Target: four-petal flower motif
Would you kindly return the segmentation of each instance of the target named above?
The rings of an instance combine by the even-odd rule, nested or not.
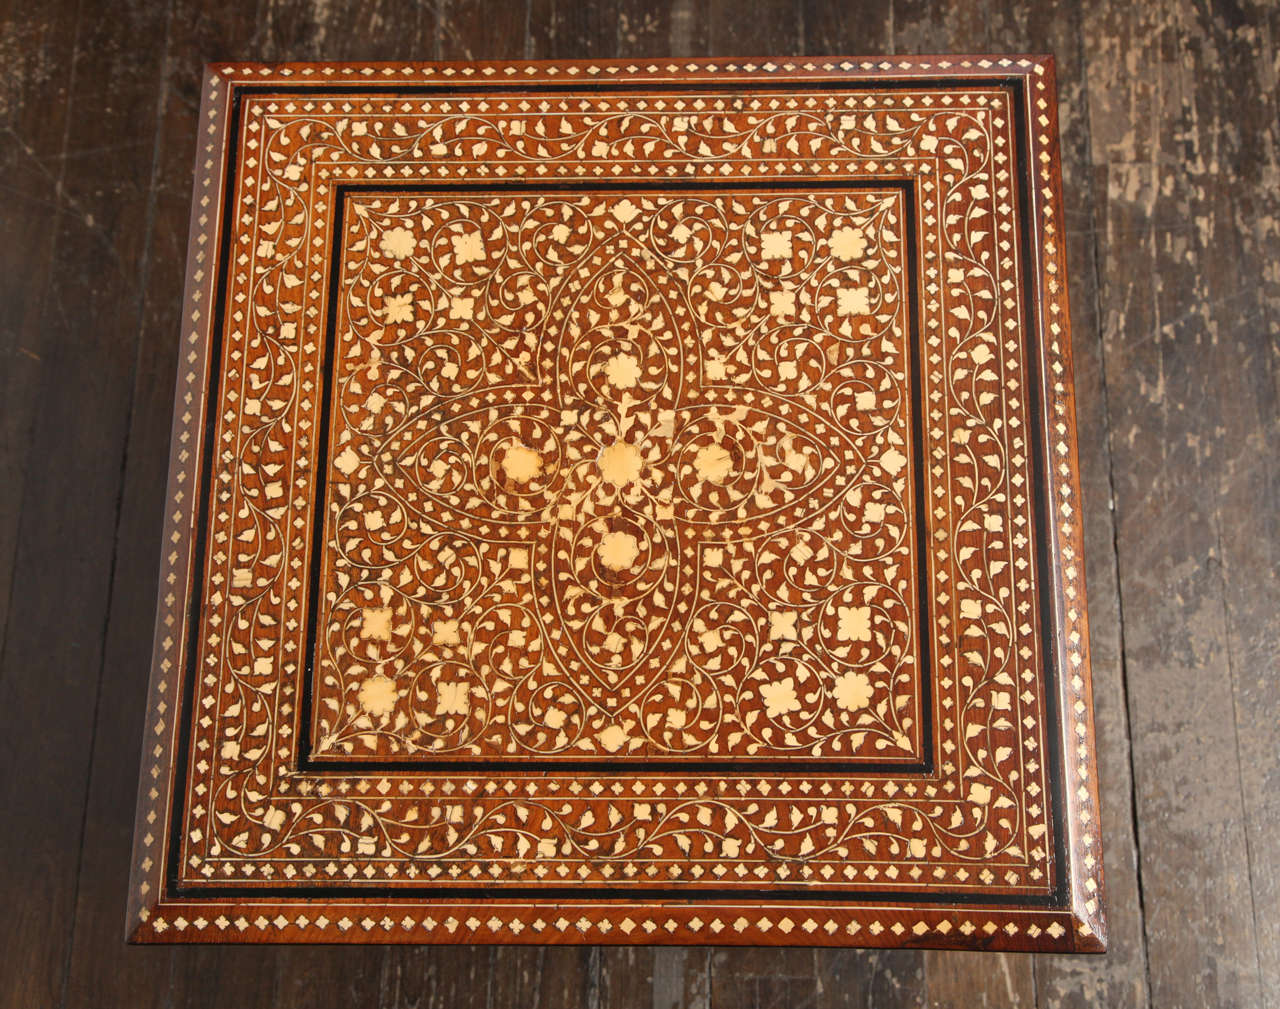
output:
[[[701,351],[682,329],[672,300],[641,264],[622,254],[582,286],[576,304],[535,365],[541,373],[554,373],[559,361],[582,356],[599,361],[598,371],[523,391],[502,390],[496,403],[469,396],[447,404],[438,429],[401,447],[400,458],[433,458],[430,479],[421,481],[432,522],[531,543],[533,568],[540,572],[539,615],[553,647],[547,673],[553,669],[573,694],[573,669],[585,669],[597,685],[583,701],[615,715],[663,681],[692,613],[696,583],[689,566],[704,548],[715,549],[727,540],[770,534],[838,505],[839,474],[866,464],[848,430],[805,404],[783,400],[764,390],[700,380],[701,368],[682,371],[677,362]],[[581,345],[596,342],[613,348],[609,354],[586,354]],[[793,623],[784,636],[796,638]]]

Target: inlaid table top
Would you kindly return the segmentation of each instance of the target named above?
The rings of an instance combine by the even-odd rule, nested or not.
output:
[[[128,932],[139,941],[723,943],[1099,950],[1105,945],[1053,65],[1039,56],[783,62],[210,65],[205,72],[156,648],[143,758]]]

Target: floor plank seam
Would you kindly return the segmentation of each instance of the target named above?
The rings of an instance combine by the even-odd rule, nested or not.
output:
[[[1258,939],[1260,932],[1255,893],[1255,884],[1253,868],[1253,848],[1249,824],[1248,805],[1245,799],[1242,760],[1240,751],[1239,710],[1236,694],[1235,666],[1231,643],[1232,631],[1231,611],[1227,596],[1225,560],[1222,538],[1221,514],[1215,511],[1214,526],[1217,555],[1217,563],[1225,633],[1225,647],[1229,685],[1231,690],[1233,727],[1238,788],[1244,813],[1241,819],[1242,832],[1244,837],[1246,878],[1248,882],[1251,919],[1253,930],[1255,965],[1258,977],[1259,991],[1263,998],[1263,1006],[1267,1005],[1267,991],[1263,974]]]
[[[1106,433],[1109,506],[1111,513],[1112,554],[1115,559],[1115,575],[1118,617],[1118,642],[1128,767],[1130,782],[1129,811],[1133,838],[1135,871],[1139,920],[1143,939],[1142,958],[1147,1009],[1153,1009],[1150,964],[1147,954],[1148,936],[1143,875],[1142,845],[1138,812],[1136,770],[1132,737],[1133,705],[1130,692],[1125,623],[1124,594],[1119,552],[1119,509],[1117,500],[1109,400],[1107,384],[1104,346],[1100,354],[1100,364],[1104,426]],[[1095,255],[1095,272],[1098,264],[1097,232],[1094,227]],[[1099,344],[1105,343],[1099,331]]]
[[[71,908],[70,935],[63,972],[59,1005],[66,1009],[70,995],[71,974],[75,962],[76,940],[80,925],[78,910],[84,865],[88,818],[94,778],[94,758],[106,671],[107,645],[115,601],[116,577],[121,548],[121,521],[130,453],[130,434],[132,430],[141,363],[147,288],[153,249],[153,234],[158,200],[160,157],[164,133],[161,120],[168,93],[168,63],[171,32],[172,6],[170,2],[165,19],[165,34],[160,65],[160,77],[156,107],[155,133],[147,203],[143,227],[144,242],[139,267],[138,293],[135,308],[137,324],[134,354],[129,381],[132,392],[125,417],[113,517],[111,558],[107,573],[107,588],[101,632],[92,722],[87,748],[88,758],[84,801],[77,845],[77,856]]]
[[[1093,119],[1088,84],[1088,61],[1083,25],[1078,33],[1076,56],[1084,83],[1081,88],[1081,119],[1084,131],[1084,166],[1088,182],[1087,191],[1092,262],[1093,313],[1097,338],[1100,394],[1105,437],[1108,510],[1110,515],[1111,551],[1116,597],[1118,659],[1120,666],[1124,732],[1129,779],[1128,809],[1132,835],[1140,936],[1140,955],[1146,1008],[1152,1009],[1151,974],[1147,945],[1148,940],[1137,805],[1137,791],[1132,736],[1132,707],[1130,698],[1126,650],[1125,615],[1119,553],[1119,516],[1114,457],[1101,291],[1102,280],[1101,267],[1103,249],[1097,225],[1097,202],[1093,170],[1094,160],[1092,127]]]
[[[14,129],[6,123],[6,131],[18,142],[20,147],[53,183],[53,210],[55,215],[61,206],[73,125],[68,96],[68,107],[64,122],[59,154],[57,175],[53,176],[27,144],[18,137]],[[4,613],[4,626],[0,628],[0,677],[9,669],[5,660],[9,641],[9,629],[13,611],[12,600],[17,576],[23,516],[26,510],[25,490],[17,506],[17,519],[14,525],[15,541],[10,569],[7,573],[6,599],[10,601]],[[33,411],[25,437],[21,443],[26,449],[21,472],[26,474],[32,446],[36,439],[36,431],[40,424],[40,412]],[[67,76],[66,94],[70,96],[74,89],[78,59],[79,23],[77,19],[76,35],[72,42],[70,66]],[[54,227],[50,241],[49,264],[56,263],[58,227]]]
[[[71,48],[72,55],[67,87],[67,112],[61,150],[59,173],[54,193],[56,200],[61,201],[72,130],[71,97],[74,93],[79,55],[81,17],[78,9],[74,36]],[[72,960],[72,942],[68,942],[68,948],[62,974],[59,997],[59,1004],[65,1004]],[[79,897],[79,875],[77,862],[76,881],[72,891],[70,938],[74,941],[75,912]],[[87,822],[88,806],[86,793],[86,800],[80,816],[78,848],[82,844]],[[94,717],[89,752],[90,761],[86,771],[85,781],[87,789],[91,772],[92,736],[96,731],[97,699],[95,699]],[[54,246],[50,251],[50,263],[56,262],[56,230],[54,236]],[[7,621],[13,610],[11,605],[7,611],[4,639],[8,643],[8,630]],[[11,577],[15,577],[17,569],[17,553],[15,549],[14,566]],[[105,655],[105,640],[103,640],[99,664],[101,674],[101,655]],[[0,652],[0,669],[6,665]],[[114,574],[114,555],[109,577]],[[21,530],[21,513],[17,529]],[[25,512],[25,499],[21,511]],[[108,594],[108,613],[110,598]]]

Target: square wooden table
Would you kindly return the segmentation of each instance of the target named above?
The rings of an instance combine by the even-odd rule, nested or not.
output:
[[[1105,943],[1053,64],[1047,57],[372,65],[210,65],[205,73],[156,646],[141,781],[128,933],[137,941],[794,944],[1098,951]]]

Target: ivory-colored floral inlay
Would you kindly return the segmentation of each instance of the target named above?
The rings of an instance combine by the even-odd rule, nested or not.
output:
[[[605,566],[614,571],[621,571],[629,568],[640,554],[640,548],[635,536],[628,532],[608,532],[601,537],[599,550],[600,560]]]
[[[912,424],[901,193],[893,190],[829,195],[685,194],[446,198],[357,196],[350,199],[340,305],[327,556],[315,732],[317,755],[484,755],[499,759],[605,754],[618,759],[662,753],[755,758],[792,751],[813,758],[919,758],[919,632],[911,608],[916,562],[907,449]],[[386,601],[378,635],[351,632],[351,611],[369,614],[370,600]],[[396,684],[395,703],[364,697],[371,672]]]
[[[719,444],[710,444],[699,449],[694,460],[694,468],[700,479],[714,483],[723,483],[730,475],[733,468],[733,462],[732,457],[726,448]]]
[[[393,680],[383,675],[375,675],[365,680],[360,684],[358,692],[358,701],[362,709],[369,714],[376,717],[386,716],[394,707],[396,699],[396,688]]]
[[[245,97],[243,194],[237,193],[230,292],[223,411],[216,419],[215,498],[212,527],[195,705],[195,760],[178,869],[185,881],[256,884],[269,876],[375,889],[445,878],[561,885],[579,880],[685,889],[801,885],[838,889],[1004,888],[1041,894],[1051,882],[1044,756],[1055,743],[1045,719],[1034,621],[1037,587],[1028,504],[1027,414],[1010,167],[1015,140],[1006,91],[981,87],[878,93],[872,88],[808,95],[543,96],[540,100],[356,97],[317,102]],[[540,709],[552,751],[617,765],[632,787],[619,793],[617,777],[533,771],[516,756],[506,777],[494,771],[377,774],[378,758],[448,760],[453,742],[412,751],[395,737],[421,718],[447,730],[486,716],[486,698],[452,663],[478,661],[507,673],[551,674],[513,662],[537,633],[502,611],[478,626],[474,609],[445,618],[395,597],[392,583],[342,602],[345,677],[380,666],[398,683],[393,711],[376,717],[360,709],[356,682],[322,683],[326,616],[338,593],[322,598],[312,710],[376,726],[345,746],[319,751],[369,772],[299,772],[299,682],[311,670],[305,614],[313,477],[326,473],[325,498],[345,482],[364,496],[314,505],[355,567],[377,558],[379,536],[394,539],[410,511],[396,507],[408,477],[370,483],[369,441],[395,436],[382,423],[414,402],[372,381],[416,353],[415,377],[465,386],[477,373],[460,340],[422,358],[416,331],[492,329],[494,299],[519,317],[529,295],[488,283],[435,298],[421,285],[390,289],[395,273],[449,272],[477,264],[473,228],[451,229],[427,246],[411,221],[394,222],[418,236],[413,250],[348,247],[348,261],[383,276],[385,301],[367,300],[366,360],[325,350],[324,323],[335,208],[345,207],[345,227],[361,227],[338,183],[373,187],[389,180],[574,179],[697,178],[730,193],[737,178],[803,192],[807,174],[911,179],[918,222],[923,407],[912,437],[924,464],[911,466],[907,445],[880,454],[877,467],[895,481],[923,478],[930,539],[919,559],[933,620],[936,772],[906,781],[875,775],[730,772],[681,783],[623,768],[644,726],[616,720],[579,732],[573,693],[559,690]],[[731,542],[701,543],[679,569],[766,583],[786,593],[785,605],[747,613],[759,639],[781,648],[806,639],[805,596],[839,575],[838,549],[808,533],[759,571]],[[799,353],[788,326],[815,298],[793,279],[773,278],[753,299],[783,347],[774,358],[723,340],[681,360],[681,373],[712,387],[754,377],[802,400],[819,363]],[[773,940],[779,930],[920,931],[997,927],[950,914],[907,925],[856,909],[811,920],[623,919],[610,915],[540,925],[559,939],[594,927],[658,929],[687,938],[702,927]],[[488,488],[523,515],[567,464],[526,433],[486,441]],[[533,578],[544,565],[532,524],[498,556],[468,554],[462,541],[441,540],[414,579],[446,595],[458,570],[486,581]],[[820,693],[834,717],[857,698],[844,674],[796,660],[752,685],[760,709],[790,707],[785,680],[802,705]],[[898,354],[856,310],[862,279],[818,291],[835,337],[864,345],[869,361],[887,365]],[[676,414],[639,406],[612,436],[646,452],[643,474],[619,493],[636,495],[670,470],[645,447],[670,441]],[[483,350],[483,365],[511,378],[508,391],[476,388],[505,411],[529,381],[516,324]],[[684,639],[708,657],[742,655],[744,639],[724,607],[690,619]],[[901,535],[904,519],[881,491],[864,484],[847,495],[859,536]],[[500,444],[520,441],[545,455],[544,470],[525,485],[505,477]],[[397,668],[398,652],[431,636],[433,691],[418,691]],[[701,712],[696,691],[661,700],[665,742]],[[318,400],[344,375],[367,383],[362,392],[334,389],[332,437],[317,445]],[[602,399],[639,398],[651,363],[636,354],[642,377],[628,391],[612,385],[605,362],[592,360]],[[742,263],[705,279],[708,304],[734,303]],[[421,919],[423,930],[487,936],[504,927],[493,921]],[[391,608],[391,642],[358,637],[364,607]],[[666,230],[678,256],[700,248],[702,224],[680,222]],[[805,471],[806,441],[780,434],[773,459]],[[630,192],[608,215],[621,226],[644,220],[643,193]],[[760,240],[743,254],[765,268],[783,265],[781,239]],[[818,255],[843,264],[850,254],[840,226],[818,239]],[[849,755],[914,754],[920,741],[904,734]],[[848,390],[850,412],[875,409],[880,378]],[[1064,454],[1070,417],[1057,382],[1054,453]],[[1002,911],[1000,935],[1059,922]],[[616,654],[627,629],[605,628],[589,655]],[[448,460],[422,458],[419,484],[448,478]],[[601,287],[597,305],[611,307],[628,292],[615,278]],[[562,219],[543,228],[548,248],[574,233]],[[830,613],[833,647],[861,656],[868,642],[839,639]],[[639,553],[627,576],[674,562]],[[596,559],[607,525],[571,554]],[[1064,497],[1060,525],[1069,541],[1079,535]],[[456,641],[435,641],[437,626],[456,621]],[[263,916],[215,927],[263,930]],[[778,755],[810,757],[784,735]],[[555,499],[558,522],[572,521],[571,501]],[[320,931],[375,927],[343,918]],[[600,562],[591,570],[603,586],[617,575]],[[583,464],[598,483],[598,444]],[[859,222],[848,225],[873,239],[882,229]],[[577,408],[559,411],[563,426],[577,425]],[[672,523],[688,527],[692,515],[673,508]],[[851,592],[837,606],[868,605]]]
[[[608,382],[617,390],[625,390],[634,387],[640,379],[641,375],[639,362],[633,354],[620,353],[610,358],[605,367],[605,371]]]
[[[131,900],[142,937],[245,941],[629,941],[972,944],[1003,948],[1090,941],[1101,887],[1065,293],[1060,202],[1053,190],[1056,142],[1052,66],[1022,57],[894,57],[857,60],[701,61],[531,65],[221,66],[208,78],[180,395],[181,465],[171,486],[161,616]],[[674,792],[669,779],[637,778],[622,795],[595,775],[310,775],[293,771],[307,528],[300,518],[318,461],[313,430],[324,292],[328,227],[334,207],[327,180],[550,178],[766,177],[780,181],[843,170],[920,176],[926,395],[925,466],[954,493],[938,500],[929,590],[941,610],[937,678],[941,766],[906,792],[876,776],[833,789],[831,776],[701,778]],[[1043,765],[1060,740],[1044,716],[1037,642],[1026,614],[1037,609],[1030,546],[1047,535],[1063,581],[1052,593],[1060,617],[1073,910],[975,906],[903,909],[817,900],[826,888],[958,887],[1001,904],[988,886],[1045,892],[1048,788]],[[684,888],[741,886],[756,899],[779,881],[811,888],[815,899],[749,911],[704,902],[612,904],[400,900],[392,890],[441,878],[561,885],[593,880]],[[182,687],[187,567],[202,432],[217,414],[214,507],[196,683]],[[1036,261],[1018,264],[1011,247],[1015,107],[1003,90],[969,78],[996,74],[1026,84],[1030,164],[1037,181],[1018,215],[1033,228]],[[731,86],[732,95],[499,97],[514,85],[662,78],[681,82],[687,75]],[[164,873],[176,868],[185,884],[345,886],[378,895],[361,908],[307,899],[182,898],[165,890]],[[203,387],[216,290],[232,282],[223,398],[206,402]],[[175,699],[189,688],[196,693],[190,793],[171,802],[164,787],[179,745]],[[1027,523],[1026,436],[1047,435],[1050,530]],[[500,95],[426,101],[351,91],[364,82],[485,84]],[[244,142],[232,155],[244,191],[220,185],[231,96],[246,103]],[[1026,359],[1037,357],[1046,379],[1046,427],[1025,426]],[[223,198],[241,211],[232,233],[235,269],[213,269]],[[771,78],[863,78],[858,87],[766,94]],[[1042,317],[1019,319],[1014,292],[1027,270],[1045,293]],[[424,309],[401,294],[369,310],[388,325],[412,323]],[[918,87],[883,93],[870,74],[923,73]],[[733,363],[716,350],[701,362],[707,382],[724,381]],[[798,613],[770,611],[769,637],[788,639]],[[179,851],[166,849],[168,811],[187,825]],[[512,547],[504,562],[513,572],[531,569],[528,545]],[[365,462],[345,447],[331,459],[348,476]],[[732,635],[694,626],[710,649],[732,645]],[[443,707],[471,704],[444,676]],[[285,88],[285,98],[238,92],[244,84]],[[547,725],[565,724],[569,714],[552,705]],[[1026,326],[1034,330],[1029,350],[1014,349]],[[627,734],[604,731],[606,751]],[[456,256],[475,254],[463,235]]]
[[[542,470],[542,458],[539,453],[521,444],[515,444],[506,448],[502,463],[503,468],[508,478],[518,483],[526,483],[537,477]]]
[[[639,447],[626,441],[617,440],[609,443],[600,450],[597,459],[600,476],[609,483],[620,488],[625,487],[640,479],[644,464],[644,458]]]

